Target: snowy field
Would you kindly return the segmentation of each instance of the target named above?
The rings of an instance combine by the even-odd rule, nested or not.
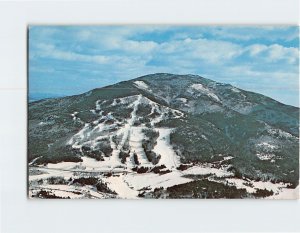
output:
[[[139,174],[128,168],[120,168],[112,167],[109,163],[97,161],[93,159],[83,157],[83,162],[78,163],[68,162],[64,162],[56,164],[48,164],[45,166],[30,166],[30,170],[33,175],[29,175],[29,179],[30,185],[29,190],[29,197],[42,190],[49,191],[57,197],[68,198],[111,198],[140,199],[139,194],[146,189],[148,193],[158,188],[166,188],[190,182],[194,180],[186,175],[210,175],[208,179],[215,182],[226,183],[227,185],[234,186],[239,189],[246,189],[248,193],[254,193],[258,190],[268,190],[273,192],[274,194],[266,199],[296,199],[299,193],[299,188],[295,189],[291,189],[287,188],[288,184],[246,180],[232,177],[232,173],[226,171],[226,167],[217,169],[212,167],[211,164],[197,165],[191,167],[183,171],[175,170],[165,174],[157,174],[150,172]],[[87,185],[75,184],[70,181],[81,177],[95,177],[99,180],[107,185],[110,190],[115,192],[115,194],[111,194],[99,191],[92,185]],[[51,178],[62,178],[67,182],[64,184],[49,184],[47,180]]]

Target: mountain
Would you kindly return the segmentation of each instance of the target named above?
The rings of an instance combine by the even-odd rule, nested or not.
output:
[[[159,73],[144,76],[105,87],[95,89],[81,95],[36,101],[29,104],[29,125],[28,152],[30,191],[31,197],[57,197],[48,178],[58,177],[52,173],[54,169],[71,173],[64,176],[62,182],[69,187],[76,186],[75,179],[81,179],[80,185],[86,185],[86,172],[99,175],[92,183],[96,188],[101,181],[101,187],[94,196],[101,194],[101,198],[114,197],[134,198],[136,197],[161,198],[253,198],[271,196],[282,191],[297,188],[299,181],[299,108],[283,104],[263,95],[243,90],[227,84],[220,83],[195,75],[180,75]],[[81,197],[90,197],[81,190]],[[74,191],[64,191],[75,196]],[[42,181],[37,182],[37,178],[42,177]],[[70,179],[67,183],[65,177]]]
[[[40,93],[36,92],[34,93],[30,93],[29,96],[29,102],[32,102],[44,99],[53,98],[63,97],[63,95],[56,94],[50,93]]]

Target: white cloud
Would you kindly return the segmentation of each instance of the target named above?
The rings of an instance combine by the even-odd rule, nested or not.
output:
[[[221,63],[231,59],[241,54],[243,49],[238,45],[233,43],[223,41],[203,39],[197,39],[185,38],[187,39],[174,41],[164,43],[159,47],[160,53],[167,54],[176,54],[180,55],[184,58],[189,60],[192,59],[200,59],[208,62],[215,63]]]
[[[31,58],[34,59],[37,57],[49,58],[62,60],[71,61],[92,62],[103,64],[107,63],[111,60],[110,57],[106,56],[98,55],[85,55],[73,52],[68,51],[64,51],[56,48],[53,44],[48,44],[40,43],[35,45],[37,50],[31,53]]]
[[[259,58],[264,59],[265,62],[269,63],[271,62],[284,61],[284,60],[289,63],[292,64],[297,62],[299,58],[299,50],[298,48],[290,47],[285,47],[281,45],[277,44],[273,44],[268,46],[261,44],[255,44],[250,46],[249,46],[244,49],[245,52],[249,52],[250,56],[254,58]]]
[[[109,48],[112,49],[117,49],[126,52],[136,54],[145,54],[149,53],[155,49],[158,45],[158,44],[152,41],[143,41],[125,40],[118,40],[114,39],[116,40],[110,40],[110,44]]]
[[[89,43],[94,45],[97,49],[105,51],[110,50],[118,50],[130,53],[144,54],[150,52],[158,46],[157,42],[152,41],[140,40],[136,40],[130,39],[131,36],[135,36],[144,33],[149,33],[155,31],[157,32],[166,30],[168,28],[165,26],[129,26],[125,27],[108,26],[104,27],[90,27],[86,29],[78,30],[74,33],[74,37],[81,41],[85,41]]]
[[[269,46],[269,49],[268,54],[270,59],[274,61],[282,60],[282,59],[286,60],[290,63],[294,63],[298,60],[299,56],[299,50],[296,48],[290,48],[284,47],[280,45],[276,44]]]
[[[259,44],[255,44],[250,46],[249,46],[245,48],[245,51],[249,50],[250,56],[254,56],[259,55],[259,54],[267,49],[267,46],[265,45]]]
[[[229,26],[214,26],[212,27],[205,28],[206,32],[220,39],[229,39],[234,40],[247,41],[255,39],[262,39],[270,41],[284,40],[285,41],[291,41],[298,38],[299,34],[299,30],[297,27],[275,26],[233,26],[235,27]]]

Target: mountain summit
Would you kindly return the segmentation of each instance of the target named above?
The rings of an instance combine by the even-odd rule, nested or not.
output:
[[[85,186],[88,181],[98,189],[94,196],[102,198],[111,197],[136,198],[142,197],[161,198],[252,198],[278,195],[285,189],[290,191],[298,186],[299,178],[299,108],[282,104],[266,96],[240,89],[228,84],[219,83],[196,75],[180,75],[160,73],[144,76],[105,87],[92,90],[84,94],[62,98],[50,99],[29,103],[29,129],[28,152],[30,184],[29,188],[31,197],[59,196],[50,187],[49,178],[57,177],[57,170],[67,172],[68,187],[73,187],[77,182]],[[81,189],[76,191],[63,190],[68,193],[68,197],[81,198],[89,196]],[[96,181],[87,180],[86,174],[95,172]],[[42,185],[35,182],[43,176]],[[37,170],[42,174],[36,175]]]

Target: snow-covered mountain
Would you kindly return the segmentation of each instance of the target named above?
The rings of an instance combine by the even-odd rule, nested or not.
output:
[[[271,197],[298,198],[295,191],[299,181],[299,108],[285,105],[265,96],[240,89],[227,84],[219,83],[194,75],[153,74],[90,91],[81,95],[37,101],[29,104],[29,142],[28,146],[29,178],[29,197],[54,198],[64,197],[77,198],[252,198]]]

